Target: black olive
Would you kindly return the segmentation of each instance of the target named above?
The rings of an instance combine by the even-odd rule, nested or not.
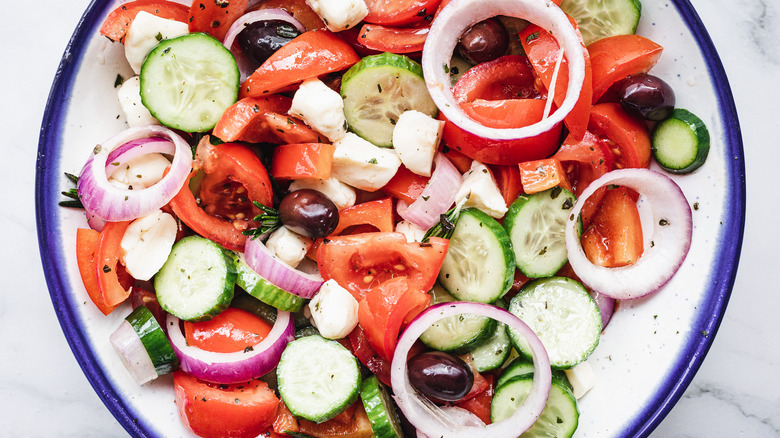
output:
[[[461,56],[468,62],[476,64],[492,60],[504,55],[506,53],[509,43],[509,37],[505,28],[495,19],[488,19],[477,23],[461,35],[457,48]]]
[[[410,384],[423,394],[432,398],[443,401],[456,401],[468,394],[473,385],[474,377],[470,368],[462,359],[443,352],[433,351],[419,354],[408,360],[408,373]]]
[[[300,33],[296,28],[286,21],[280,20],[268,20],[266,21],[258,21],[248,24],[236,37],[236,43],[244,54],[258,65],[262,64],[268,58],[288,42],[297,37]]]
[[[626,111],[634,115],[653,121],[665,120],[672,112],[675,106],[675,95],[673,89],[664,81],[656,76],[645,74],[639,74],[619,81],[614,88],[621,104]]]
[[[292,192],[283,198],[279,206],[279,218],[282,224],[298,234],[314,238],[324,237],[334,232],[339,220],[338,209],[328,197],[318,191],[310,189],[303,189]]]

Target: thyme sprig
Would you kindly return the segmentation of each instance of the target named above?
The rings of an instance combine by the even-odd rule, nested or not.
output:
[[[245,230],[242,233],[254,239],[260,236],[272,233],[282,225],[279,219],[279,211],[271,207],[268,207],[254,200],[252,204],[263,212],[252,219],[261,224],[259,227]]]
[[[466,197],[446,213],[440,215],[439,222],[427,230],[421,241],[423,243],[427,243],[431,237],[438,237],[448,239],[451,237],[457,224],[460,213],[463,206],[468,197]]]
[[[70,188],[69,190],[61,192],[62,195],[69,199],[61,201],[57,204],[60,206],[70,208],[84,208],[79,196],[77,188]],[[79,180],[78,176],[69,173],[64,171],[65,176],[75,185],[77,185]]]

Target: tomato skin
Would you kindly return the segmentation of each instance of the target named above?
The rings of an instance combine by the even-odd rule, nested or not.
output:
[[[269,113],[286,113],[290,108],[292,99],[279,95],[270,95],[261,97],[249,97],[241,99],[227,108],[218,121],[213,130],[214,135],[225,142],[243,141],[253,143],[280,143],[277,133],[269,124],[265,116]]]
[[[271,330],[272,326],[262,319],[249,312],[236,308],[230,307],[209,320],[200,322],[183,322],[186,344],[208,351],[223,353],[229,353],[243,350],[256,344],[263,340]]]
[[[293,16],[303,25],[306,30],[325,29],[326,27],[321,18],[306,4],[306,0],[261,0],[250,10],[271,9],[281,9],[289,13]]]
[[[350,343],[350,349],[353,353],[371,372],[377,376],[380,381],[389,386],[391,385],[390,370],[390,362],[381,357],[371,345],[363,328],[358,324],[348,336]]]
[[[540,192],[557,186],[571,191],[571,187],[561,164],[556,158],[541,159],[543,160],[527,161],[519,164],[520,178],[524,193],[531,194]]]
[[[425,188],[430,178],[418,175],[410,171],[402,164],[393,177],[381,190],[386,193],[400,200],[402,200],[410,204],[416,200]]]
[[[510,205],[523,191],[519,170],[518,166],[510,165],[491,165],[489,168],[504,199],[507,205]]]
[[[595,134],[605,137],[613,142],[610,146],[614,161],[614,168],[649,168],[651,153],[651,139],[646,124],[632,117],[617,103],[600,103],[592,107],[588,129]]]
[[[189,12],[189,7],[179,3],[162,0],[136,0],[124,4],[118,7],[109,14],[101,26],[100,33],[113,41],[118,41],[123,43],[128,29],[138,12],[142,11],[150,13],[166,19],[170,19],[187,23]]]
[[[490,414],[491,410],[491,404],[494,393],[494,383],[495,379],[493,375],[485,375],[484,378],[488,384],[487,388],[473,397],[467,400],[461,402],[455,403],[455,406],[465,409],[471,412],[481,419],[486,425],[491,423],[491,418]]]
[[[96,273],[98,288],[106,306],[114,307],[122,303],[129,297],[131,284],[127,283],[123,284],[119,259],[121,252],[121,241],[131,221],[107,222],[100,233],[97,247],[95,253],[95,261],[94,272]]]
[[[261,96],[287,90],[304,80],[347,69],[360,60],[350,45],[335,34],[326,30],[313,30],[304,33],[287,43],[264,62],[240,87],[240,98]]]
[[[478,99],[491,100],[520,99],[535,99],[541,96],[534,86],[534,78],[533,67],[526,56],[518,55],[510,55],[500,57],[494,60],[478,64],[464,73],[452,89],[453,94],[458,103],[472,102]]]
[[[299,432],[304,435],[316,438],[370,438],[374,436],[371,425],[361,401],[357,401],[335,417],[327,421],[318,424],[304,419],[298,420],[298,424]]]
[[[77,228],[76,241],[77,263],[82,281],[91,300],[104,315],[110,314],[118,305],[107,305],[99,288],[98,283],[98,278],[95,274],[96,270],[96,264],[95,257],[100,238],[100,232],[90,229],[85,229]]]
[[[327,142],[327,138],[309,127],[302,121],[286,114],[274,112],[265,112],[264,117],[268,127],[280,141],[280,144],[318,143]]]
[[[244,383],[228,385],[219,385],[201,381],[181,371],[175,371],[173,377],[176,405],[182,423],[197,435],[203,437],[220,437],[253,438],[267,430],[273,423],[279,401],[265,382],[254,380]]]
[[[623,78],[641,73],[646,73],[656,64],[662,53],[663,47],[652,41],[639,35],[630,34],[603,38],[590,44],[587,48],[590,55],[593,85],[592,104],[596,103],[614,83]]]
[[[221,42],[223,41],[227,32],[230,27],[238,18],[244,14],[247,6],[248,0],[233,0],[220,2],[203,0],[197,0],[192,3],[188,16],[189,30],[191,33],[198,32],[203,32],[209,34]]]
[[[636,261],[641,257],[643,250],[643,237],[640,219],[636,204],[637,194],[633,190],[623,187],[607,190],[600,208],[593,219],[591,225],[582,235],[581,242],[586,255],[591,262],[597,265],[609,267],[616,267],[625,266]]]
[[[316,143],[303,143],[301,144],[290,144],[277,146],[274,150],[273,155],[271,172],[274,178],[279,179],[293,179],[310,178],[324,180],[329,178],[331,173],[332,159],[335,148],[332,144]]]
[[[421,52],[428,34],[430,30],[430,26],[426,24],[411,27],[397,28],[367,23],[360,30],[358,42],[368,49],[380,52],[389,52],[401,54],[407,54]]]
[[[369,23],[395,26],[430,21],[433,15],[437,10],[442,0],[367,0],[368,14],[363,21]]]

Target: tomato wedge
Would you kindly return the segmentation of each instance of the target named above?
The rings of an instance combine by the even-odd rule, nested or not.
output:
[[[101,26],[100,33],[113,41],[124,42],[127,31],[137,14],[142,11],[150,13],[166,19],[170,19],[187,23],[190,7],[176,2],[161,0],[136,0],[121,5],[111,12],[107,17]]]
[[[285,114],[274,112],[265,112],[264,117],[268,127],[280,141],[281,144],[320,143],[328,139],[324,136],[307,126],[303,121]]]
[[[276,130],[272,128],[265,116],[269,113],[286,113],[291,105],[291,98],[279,95],[270,95],[261,97],[249,97],[241,99],[227,108],[218,121],[213,130],[214,135],[225,142],[243,141],[253,143],[280,143]]]
[[[219,1],[195,0],[190,8],[188,21],[190,33],[201,32],[207,33],[220,41],[223,41],[227,32],[230,27],[238,18],[244,14],[247,6],[248,0],[235,0]]]
[[[333,155],[335,148],[333,145],[320,143],[303,143],[301,144],[294,144],[280,145],[274,148],[271,171],[274,178],[279,179],[295,179],[310,178],[324,180],[330,178]]]
[[[369,49],[381,52],[389,52],[403,54],[413,53],[422,51],[425,41],[430,30],[430,26],[426,24],[409,27],[390,27],[367,23],[361,29],[359,35],[359,42],[365,47]]]
[[[386,193],[400,200],[402,200],[410,204],[416,200],[425,188],[430,178],[418,175],[412,172],[402,164],[393,177],[381,190]]]
[[[95,257],[101,234],[100,232],[90,229],[86,229],[78,228],[76,236],[77,263],[81,279],[91,300],[104,315],[110,314],[119,304],[108,306],[105,301],[98,285],[98,278],[95,272],[95,268],[96,264]]]
[[[534,99],[542,97],[534,85],[535,78],[532,65],[526,56],[518,55],[508,55],[475,66],[466,71],[452,88],[453,95],[459,103],[472,102],[478,99],[491,100],[520,99]]]
[[[588,129],[595,134],[607,139],[614,161],[614,168],[645,168],[649,166],[651,154],[651,141],[648,129],[644,122],[638,120],[629,115],[619,104],[610,102],[592,106]]]
[[[519,170],[518,166],[490,165],[489,168],[504,199],[507,205],[510,205],[523,191]]]
[[[183,323],[185,336],[188,345],[212,352],[227,353],[242,351],[249,347],[254,346],[265,338],[271,330],[272,326],[262,319],[249,312],[236,308],[230,307],[208,321]]]
[[[426,21],[431,21],[432,18],[442,0],[366,0],[366,5],[368,8],[368,14],[363,21],[369,23],[388,25],[404,25]]]
[[[596,103],[613,84],[619,80],[629,76],[647,72],[656,64],[664,48],[653,41],[638,35],[630,34],[628,35],[618,35],[600,39],[594,42],[587,47],[590,57],[593,86],[592,103]]]
[[[95,263],[94,267],[99,291],[106,306],[113,307],[117,306],[126,300],[130,294],[130,284],[121,280],[123,275],[120,271],[124,272],[118,263],[121,252],[121,241],[131,221],[107,222],[102,229],[95,252]]]
[[[571,191],[571,187],[561,163],[555,158],[548,158],[546,159],[538,160],[519,163],[520,178],[524,193],[531,194],[540,192],[555,187],[561,187]]]
[[[600,208],[593,219],[591,225],[582,235],[581,242],[586,255],[591,262],[597,265],[609,267],[616,267],[625,266],[634,262],[641,257],[643,250],[643,237],[641,224],[636,202],[638,195],[630,189],[622,187],[607,190]]]

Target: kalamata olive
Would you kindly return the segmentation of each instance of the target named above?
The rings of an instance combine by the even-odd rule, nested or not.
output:
[[[460,358],[443,352],[434,351],[422,353],[408,360],[408,373],[410,384],[424,395],[443,401],[455,401],[464,397],[472,388],[474,377],[470,367]]]
[[[264,21],[256,21],[246,26],[236,37],[236,42],[244,54],[259,65],[263,63],[270,56],[288,42],[299,35],[300,33],[294,26],[282,20],[268,20]]]
[[[280,221],[291,230],[302,235],[314,238],[324,237],[334,232],[339,220],[338,209],[328,197],[318,191],[310,189],[303,189],[292,192],[284,197],[278,209]]]
[[[509,43],[509,37],[505,29],[498,20],[492,18],[476,23],[461,35],[457,48],[460,55],[468,62],[475,64],[492,60],[504,55],[506,53]]]
[[[652,121],[658,121],[666,119],[674,109],[675,103],[675,95],[673,89],[664,81],[656,76],[645,74],[640,74],[625,79],[617,83],[615,90],[622,106],[628,112]]]

